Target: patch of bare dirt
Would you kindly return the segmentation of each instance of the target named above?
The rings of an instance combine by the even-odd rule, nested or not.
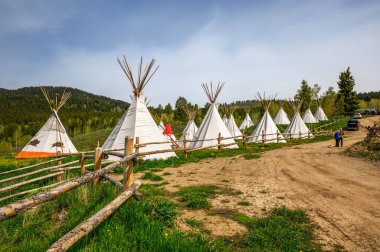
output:
[[[268,210],[278,206],[284,205],[292,209],[302,209],[308,212],[309,216],[317,226],[317,232],[321,241],[327,249],[332,248],[334,244],[339,244],[349,251],[380,251],[380,163],[367,161],[342,155],[342,151],[351,145],[362,140],[365,135],[365,129],[361,128],[358,132],[347,132],[343,148],[328,148],[333,144],[333,140],[274,150],[264,153],[260,159],[246,160],[241,157],[224,158],[203,160],[197,163],[189,163],[177,168],[167,168],[162,172],[157,172],[158,176],[165,172],[172,173],[163,177],[170,183],[164,187],[170,192],[177,191],[179,187],[207,184],[211,184],[237,192],[221,194],[209,200],[214,208],[224,207],[253,216],[264,216]],[[188,211],[187,215],[203,220],[212,219],[206,213]],[[362,125],[372,124],[378,121],[380,117],[372,117],[360,120]],[[240,200],[251,202],[250,206],[239,205]],[[234,226],[229,226],[231,234],[239,232],[241,227],[233,231]],[[210,229],[225,229],[223,225],[211,226]]]
[[[197,229],[190,226],[184,221],[187,219],[192,219],[200,222],[203,224],[202,229],[211,234],[212,236],[219,237],[225,236],[230,237],[234,237],[241,236],[247,229],[243,226],[229,218],[226,218],[222,216],[217,214],[213,214],[207,211],[203,210],[190,210],[183,209],[181,212],[181,216],[178,218],[176,223],[179,228],[185,231],[197,231]]]
[[[317,227],[317,233],[322,243],[326,249],[332,249],[335,244],[339,244],[349,251],[380,251],[380,162],[371,162],[343,155],[342,153],[349,146],[364,139],[367,130],[363,128],[356,132],[346,132],[343,148],[331,148],[335,140],[283,148],[266,152],[259,159],[247,160],[241,157],[210,159],[203,160],[197,163],[189,163],[177,168],[166,168],[157,174],[162,176],[165,171],[172,174],[163,176],[169,183],[163,187],[169,192],[175,192],[181,187],[196,185],[211,184],[224,188],[226,193],[220,194],[209,200],[214,208],[225,208],[244,213],[250,216],[263,216],[272,208],[284,205],[291,209],[302,209],[306,211]],[[243,227],[229,218],[225,218],[219,214],[210,216],[207,211],[200,210],[196,211],[185,210],[177,225],[185,230],[191,228],[183,222],[184,218],[192,218],[205,223],[207,229],[215,236],[233,236],[243,231]],[[361,126],[373,125],[380,122],[380,116],[361,119]],[[252,205],[246,206],[238,204],[242,201],[248,201]],[[142,174],[136,174],[137,179]]]

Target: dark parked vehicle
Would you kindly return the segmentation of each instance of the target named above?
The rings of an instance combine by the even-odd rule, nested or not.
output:
[[[347,130],[354,130],[358,131],[359,129],[359,121],[357,120],[349,120],[347,123]]]

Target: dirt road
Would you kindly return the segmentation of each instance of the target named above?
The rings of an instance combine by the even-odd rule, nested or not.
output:
[[[305,209],[317,227],[317,232],[322,244],[326,245],[327,250],[333,248],[334,244],[339,244],[349,251],[380,251],[380,163],[370,162],[360,159],[345,156],[341,153],[345,148],[330,148],[334,141],[327,141],[279,149],[264,153],[261,158],[253,160],[246,160],[242,157],[214,159],[207,159],[195,164],[187,164],[177,168],[167,168],[162,172],[156,173],[162,176],[164,172],[171,172],[164,178],[170,183],[164,187],[169,191],[175,191],[182,186],[206,184],[213,184],[241,191],[241,195],[220,195],[211,201],[214,208],[219,209],[227,208],[239,211],[251,216],[260,216],[273,207],[284,205],[292,209]],[[212,216],[197,211],[196,213],[185,213],[193,218],[209,222],[209,229],[216,235],[232,235],[242,232],[242,228],[228,220],[213,220]],[[349,132],[345,141],[346,147],[363,139],[366,132],[362,129],[358,132]],[[372,124],[376,121],[380,121],[380,117],[363,119],[362,125]],[[253,205],[247,206],[241,206],[236,203],[241,201],[249,201]]]

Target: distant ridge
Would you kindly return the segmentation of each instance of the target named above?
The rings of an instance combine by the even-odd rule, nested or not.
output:
[[[46,89],[52,94],[57,93],[61,93],[65,90],[72,93],[72,97],[68,102],[60,111],[60,119],[71,136],[102,129],[113,127],[128,107],[128,103],[123,101],[112,99],[107,97],[94,94],[74,88],[61,86],[47,86]],[[0,139],[7,139],[13,137],[16,128],[21,132],[21,136],[26,135],[34,135],[51,114],[51,112],[38,86],[32,87],[25,87],[17,89],[10,89],[0,88]]]

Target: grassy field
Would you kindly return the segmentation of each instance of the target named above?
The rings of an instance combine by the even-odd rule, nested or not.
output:
[[[209,185],[181,188],[175,193],[171,194],[165,191],[162,186],[168,183],[165,179],[165,173],[160,177],[155,172],[160,171],[166,167],[177,167],[189,162],[197,162],[201,159],[239,156],[249,159],[258,158],[262,152],[283,147],[331,139],[331,137],[317,137],[303,141],[297,140],[283,144],[248,144],[245,149],[223,149],[219,154],[213,149],[189,153],[188,158],[184,158],[182,153],[177,153],[178,157],[165,160],[153,161],[145,161],[135,168],[135,172],[144,172],[142,179],[155,182],[155,184],[143,184],[139,191],[145,196],[145,200],[139,202],[131,199],[119,209],[108,219],[86,237],[73,246],[70,250],[103,251],[226,251],[236,250],[259,251],[317,251],[321,249],[316,240],[313,228],[305,212],[283,208],[271,209],[265,218],[248,217],[241,213],[231,211],[226,214],[231,218],[247,228],[247,232],[233,239],[226,237],[213,237],[205,230],[202,222],[190,219],[184,221],[196,231],[184,232],[175,225],[176,220],[181,213],[181,209],[204,209],[213,213],[212,205],[208,202],[208,198],[216,194],[233,193],[224,191],[214,185]],[[74,227],[103,207],[118,195],[119,191],[107,182],[103,182],[95,188],[90,183],[65,194],[58,198],[20,215],[15,218],[0,222],[0,251],[44,251],[55,241]],[[105,131],[78,136],[72,140],[82,150],[87,149],[91,150],[95,147],[94,142],[104,140],[110,131]],[[11,155],[0,156],[0,171],[8,170],[38,162],[42,160],[29,160],[15,161]],[[19,188],[18,192],[56,182],[54,178],[46,181]],[[79,175],[79,171],[73,171],[64,175],[64,180]],[[239,205],[249,207],[246,201],[240,201]],[[3,201],[2,206],[18,199]],[[64,162],[75,160],[75,156],[64,160]],[[333,128],[338,128],[342,125],[336,124]],[[2,185],[2,187],[13,183],[9,182]],[[3,175],[0,179],[10,177]],[[123,170],[118,168],[118,173]]]

